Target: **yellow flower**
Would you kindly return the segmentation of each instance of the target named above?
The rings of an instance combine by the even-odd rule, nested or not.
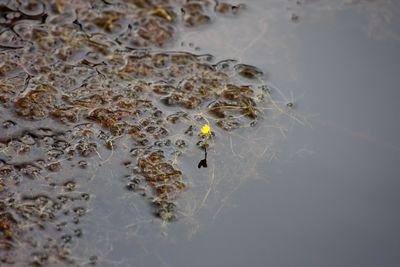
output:
[[[202,126],[201,131],[202,133],[208,136],[209,132],[210,134],[211,128],[208,124],[206,124]]]

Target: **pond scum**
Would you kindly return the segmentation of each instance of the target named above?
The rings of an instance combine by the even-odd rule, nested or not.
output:
[[[245,6],[204,0],[198,1],[149,0],[15,1],[0,1],[0,260],[1,264],[29,265],[76,264],[69,245],[73,240],[81,238],[80,220],[90,207],[91,192],[80,191],[87,179],[79,178],[92,165],[109,161],[121,145],[129,147],[129,156],[118,163],[131,174],[125,187],[149,198],[155,214],[165,221],[177,219],[176,199],[187,186],[184,173],[179,169],[179,159],[187,147],[196,146],[203,149],[209,145],[199,128],[210,121],[211,127],[231,131],[237,128],[254,126],[263,113],[261,106],[274,105],[260,80],[262,72],[255,67],[228,60],[214,63],[212,55],[199,55],[175,51],[167,51],[163,48],[173,41],[177,29],[210,23],[217,15],[233,16]],[[211,131],[209,138],[212,142],[216,135]],[[105,150],[110,152],[108,157],[101,156]],[[122,145],[120,139],[129,140]],[[95,257],[88,262],[95,263]]]

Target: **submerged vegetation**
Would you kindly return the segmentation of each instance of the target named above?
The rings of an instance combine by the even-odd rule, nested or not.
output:
[[[84,185],[94,179],[94,169],[112,161],[129,173],[125,187],[141,194],[151,202],[155,215],[166,221],[177,219],[177,199],[187,186],[185,175],[179,168],[179,159],[190,146],[206,150],[216,137],[211,128],[215,126],[227,131],[255,125],[263,112],[259,105],[271,105],[266,88],[260,81],[263,74],[258,68],[230,60],[215,62],[211,54],[200,55],[164,49],[174,40],[178,30],[211,22],[216,15],[236,15],[244,6],[206,0],[192,1],[168,0],[38,1],[10,1],[0,5],[0,249],[0,262],[5,263],[44,265],[57,262],[75,263],[69,246],[83,235],[79,220],[90,208],[91,192]],[[119,150],[129,151],[125,158]]]

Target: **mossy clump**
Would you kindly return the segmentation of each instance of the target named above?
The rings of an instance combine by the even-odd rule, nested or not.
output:
[[[216,63],[211,55],[165,50],[178,31],[213,21],[215,13],[233,12],[236,6],[212,1],[133,0],[129,1],[8,1],[8,5],[0,4],[0,15],[8,18],[0,22],[0,139],[0,259],[3,263],[30,264],[46,266],[63,262],[71,263],[70,249],[81,236],[80,222],[89,209],[91,191],[78,190],[88,179],[82,177],[91,175],[94,167],[104,171],[108,162],[112,166],[123,166],[124,172],[129,173],[126,188],[141,194],[149,200],[157,216],[166,221],[177,219],[177,200],[182,192],[187,189],[187,178],[180,167],[179,160],[188,149],[208,146],[204,135],[197,135],[207,119],[212,127],[217,126],[228,131],[253,125],[262,114],[259,108],[263,93],[259,86],[262,73],[258,68],[229,60]],[[206,140],[214,140],[215,132],[209,132]],[[27,244],[27,250],[21,250],[22,244]]]
[[[77,131],[69,133],[64,133],[41,127],[29,129],[13,121],[2,121],[2,132],[0,136],[0,146],[2,150],[1,157],[5,159],[0,161],[0,261],[4,264],[14,264],[19,265],[32,264],[42,266],[55,264],[61,260],[71,264],[73,260],[70,254],[70,248],[82,235],[77,232],[81,232],[79,219],[84,215],[88,205],[89,193],[76,191],[78,181],[71,178],[65,163],[70,158],[76,146],[72,140],[80,135]]]

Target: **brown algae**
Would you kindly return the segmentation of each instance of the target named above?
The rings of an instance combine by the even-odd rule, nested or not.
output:
[[[200,133],[200,127],[207,121],[227,131],[254,125],[261,115],[258,105],[265,97],[260,84],[262,71],[255,67],[228,60],[214,64],[212,55],[199,55],[183,52],[166,50],[180,28],[191,27],[211,22],[217,13],[234,14],[243,7],[209,0],[189,1],[170,0],[92,1],[11,1],[0,5],[0,260],[4,264],[31,264],[42,266],[63,262],[67,264],[74,262],[70,249],[72,244],[84,234],[80,228],[80,220],[89,208],[91,192],[80,192],[79,187],[88,182],[87,176],[93,166],[100,166],[112,160],[116,161],[130,173],[126,188],[144,195],[150,200],[158,217],[167,221],[176,219],[176,200],[187,187],[184,173],[180,170],[178,158],[189,148],[197,146],[192,138],[197,138],[198,146],[206,149],[206,136]],[[112,157],[121,145],[129,146],[130,153],[123,159]],[[110,151],[108,158],[101,157],[102,151]],[[211,131],[210,139],[216,138]],[[173,139],[179,133],[179,139]]]

